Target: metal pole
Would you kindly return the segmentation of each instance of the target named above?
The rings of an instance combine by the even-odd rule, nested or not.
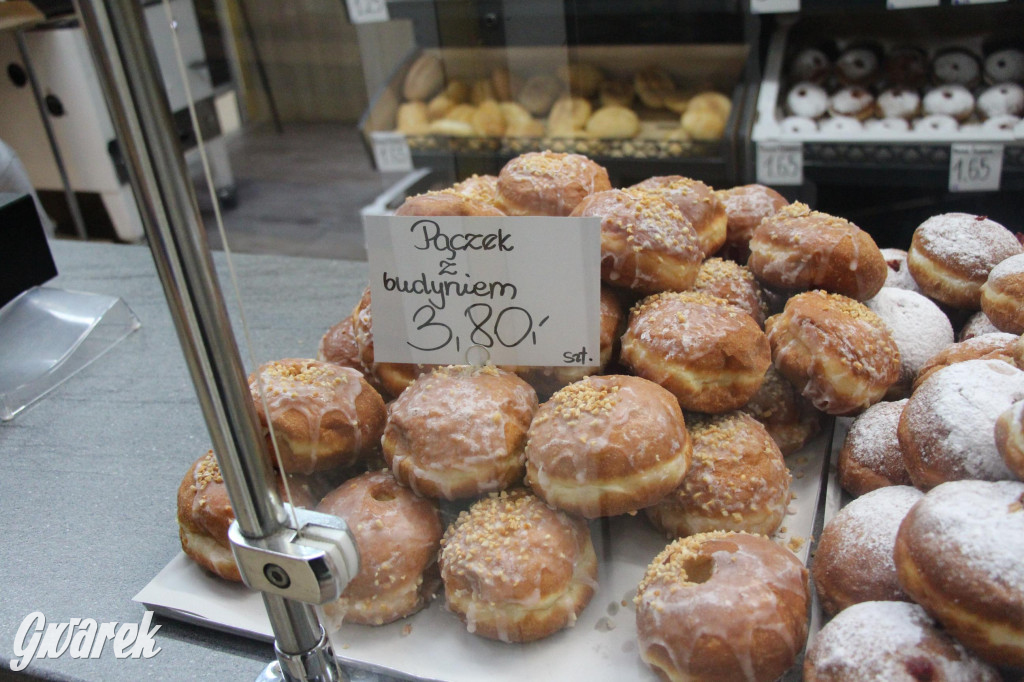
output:
[[[146,31],[141,5],[137,0],[75,0],[126,157],[142,220],[193,380],[241,533],[248,538],[263,538],[285,527],[286,515],[275,489],[271,486],[269,459],[225,306],[216,279],[198,207],[179,144],[156,59]],[[278,657],[286,679],[330,682],[342,678],[312,606],[268,594],[263,594],[277,642]]]

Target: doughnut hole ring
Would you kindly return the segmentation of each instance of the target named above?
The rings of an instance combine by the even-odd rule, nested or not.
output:
[[[707,413],[723,413],[742,407],[759,389],[772,358],[767,338],[751,316],[722,299],[695,292],[666,292],[648,297],[635,305],[630,314],[626,332],[622,337],[621,360],[638,375],[660,384],[675,395],[683,409]]]
[[[986,281],[981,288],[981,309],[996,328],[1001,331],[1019,335],[1024,333],[1024,253],[1004,259],[991,270]]]
[[[792,666],[807,637],[807,604],[810,598],[806,569],[790,551],[761,536],[742,533],[715,532],[679,539],[668,545],[649,565],[635,599],[640,656],[662,679],[772,682]]]
[[[996,445],[1008,468],[1020,479],[1024,480],[1024,400],[1017,402],[1001,414],[997,420],[995,431]]]
[[[702,256],[696,233],[681,212],[665,198],[640,192],[614,189],[592,194],[581,201],[572,213],[573,217],[601,217],[601,276],[604,283],[644,293],[652,293],[665,290],[684,290],[690,288],[696,279]]]
[[[941,485],[926,494],[908,513],[898,531],[893,555],[902,588],[952,635],[990,664],[1024,667],[1024,550],[1024,482],[955,481]]]
[[[630,513],[654,504],[681,484],[690,466],[692,445],[681,410],[671,394],[659,386],[642,378],[622,375],[590,376],[562,389],[540,406],[530,427],[526,449],[526,482],[542,500],[553,506],[573,514],[589,518]]]
[[[260,422],[273,441],[285,472],[306,474],[334,470],[354,463],[367,451],[373,448],[382,434],[386,415],[384,401],[358,370],[310,359],[286,359],[263,364],[249,379],[249,387]]]
[[[817,409],[832,415],[854,415],[882,399],[889,387],[898,380],[900,369],[899,352],[891,333],[879,317],[862,304],[847,297],[822,291],[813,291],[796,295],[788,301],[782,313],[769,318],[766,322],[766,333],[770,343],[775,366]]]
[[[526,642],[538,640],[573,625],[594,594],[597,585],[598,563],[587,523],[548,506],[538,498],[520,489],[484,497],[460,515],[444,534],[439,561],[448,609],[465,622],[469,631],[479,636],[506,642]]]
[[[763,220],[755,230],[749,243],[751,254],[747,265],[761,283],[776,289],[798,291],[820,288],[859,300],[867,300],[874,296],[885,283],[888,272],[886,261],[870,235],[846,220],[811,210],[804,204],[796,202]]]
[[[439,585],[436,562],[443,530],[438,510],[434,504],[398,484],[388,471],[377,471],[363,474],[347,481],[325,497],[317,507],[317,511],[343,518],[354,535],[360,558],[359,571],[350,581],[339,599],[323,607],[330,623],[336,630],[343,622],[367,625],[382,625],[413,614],[425,607],[433,597]]]
[[[791,477],[779,448],[762,425],[749,415],[738,411],[722,415],[690,418],[689,429],[693,445],[691,467],[681,486],[658,503],[645,510],[647,517],[660,531],[673,538],[714,531],[741,531],[770,536],[782,523],[790,497],[789,489]]]
[[[569,216],[583,198],[591,194],[611,189],[611,184],[606,169],[582,155],[546,151],[526,153],[510,160],[499,172],[497,186],[498,197],[497,205],[509,215]]]

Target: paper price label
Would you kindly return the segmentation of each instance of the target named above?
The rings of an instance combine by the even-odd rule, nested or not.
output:
[[[374,132],[370,134],[375,164],[378,170],[382,172],[405,172],[413,169],[412,156],[406,139],[403,134],[394,132]]]
[[[758,183],[766,185],[801,185],[803,181],[803,149],[801,143],[758,143],[756,156],[757,170],[756,174]]]
[[[386,0],[346,0],[350,23],[357,24],[370,23],[388,21],[389,17]]]
[[[1000,187],[1004,145],[990,144],[952,144],[951,149],[949,180],[949,191],[954,192],[987,191],[997,191]]]
[[[756,14],[800,12],[800,0],[750,0],[750,12]]]
[[[887,9],[893,10],[913,8],[924,7],[937,6],[940,4],[939,0],[887,0]]]
[[[430,364],[477,364],[487,361],[497,365],[549,366],[594,366],[599,364],[600,296],[600,220],[596,218],[480,217],[425,217],[367,216],[365,224],[370,277],[375,361]]]

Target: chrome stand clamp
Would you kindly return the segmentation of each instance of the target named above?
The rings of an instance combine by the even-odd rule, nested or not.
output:
[[[287,654],[275,646],[276,660],[269,664],[261,673],[255,682],[291,682],[296,679],[311,682],[342,682],[348,679],[338,669],[330,642],[325,635],[322,640],[321,645],[308,652],[301,654]]]
[[[229,528],[229,537],[233,554],[244,583],[252,589],[309,604],[322,605],[338,599],[342,591],[359,570],[359,557],[354,537],[343,520],[333,516],[294,507],[299,527],[286,526],[271,535],[261,538],[244,537],[235,521]],[[288,523],[292,523],[292,507],[286,504]]]

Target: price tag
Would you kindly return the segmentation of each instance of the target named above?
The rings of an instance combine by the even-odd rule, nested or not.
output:
[[[997,191],[1000,187],[1004,147],[998,144],[974,144],[958,143],[951,146],[949,182],[949,191],[954,192],[987,191]]]
[[[371,141],[375,163],[379,172],[405,172],[413,169],[412,156],[406,138],[402,133],[392,132],[371,132]]]
[[[924,7],[937,6],[940,4],[939,0],[887,0],[887,9],[893,10],[913,8]]]
[[[357,24],[370,23],[388,21],[390,18],[388,12],[386,0],[346,0],[347,7],[350,23]]]
[[[757,182],[766,185],[801,185],[803,181],[803,149],[801,143],[787,143],[766,142],[757,144]]]
[[[754,14],[783,13],[796,12],[800,12],[800,0],[750,0],[750,11]]]
[[[1006,2],[1009,0],[952,0],[952,5],[967,5],[988,4]]]
[[[482,217],[428,217],[367,216],[365,220],[372,306],[375,361],[432,364],[474,364],[485,359],[496,365],[539,366],[595,366],[599,364],[600,296],[600,220],[596,218]]]

